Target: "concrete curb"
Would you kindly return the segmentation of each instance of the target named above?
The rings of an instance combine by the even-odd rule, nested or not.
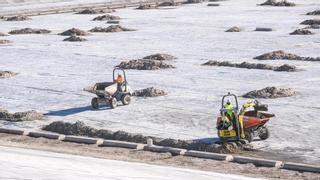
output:
[[[145,150],[155,152],[163,152],[161,153],[169,152],[174,155],[184,155],[187,150],[183,149],[175,148],[160,146],[157,146],[153,145],[151,146],[144,146],[143,150]]]
[[[231,155],[215,153],[204,152],[198,151],[189,150],[183,155],[188,156],[202,158],[217,160],[222,161],[231,161],[233,160],[233,156]]]
[[[251,163],[257,166],[270,167],[274,167],[279,168],[283,166],[283,162],[281,161],[272,160],[259,158],[246,157],[240,156],[233,156],[233,161],[231,162],[241,163],[239,164]]]
[[[286,161],[281,169],[292,170],[296,171],[311,172],[320,173],[320,166],[316,166],[303,164],[297,163],[287,162]]]
[[[87,144],[96,144],[98,143],[98,139],[86,137],[75,136],[71,136],[67,135],[63,140],[63,141],[70,142],[80,143]]]
[[[49,139],[54,139],[58,140],[60,139],[60,135],[58,134],[49,133],[41,132],[29,132],[28,136],[37,138],[41,137]]]
[[[103,146],[112,147],[119,147],[131,149],[141,150],[143,149],[145,145],[143,144],[136,143],[126,142],[121,141],[107,140],[103,140],[102,144],[101,144],[98,146],[105,147]]]
[[[0,133],[14,134],[17,135],[24,135],[25,134],[23,130],[12,129],[4,128],[0,128]]]
[[[101,147],[107,146],[108,147],[116,147],[134,149],[139,150],[143,150],[155,152],[169,152],[175,155],[181,155],[202,158],[217,160],[222,161],[228,161],[243,164],[247,163],[251,163],[257,166],[269,167],[273,167],[283,169],[296,171],[303,172],[307,172],[320,173],[320,166],[309,165],[305,164],[296,163],[265,159],[240,156],[235,156],[224,154],[206,152],[189,150],[183,149],[152,145],[152,142],[149,142],[150,146],[143,144],[128,142],[112,140],[106,140],[88,137],[74,136],[50,133],[42,132],[32,132],[15,129],[0,128],[0,133],[4,133],[18,135],[26,135],[30,137],[41,137],[55,140],[59,140],[69,142],[88,144],[95,144]]]

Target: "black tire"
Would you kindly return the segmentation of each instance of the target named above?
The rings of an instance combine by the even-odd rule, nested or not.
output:
[[[131,96],[128,94],[124,95],[123,95],[121,99],[123,105],[129,105],[131,102]]]
[[[244,134],[245,134],[245,138],[249,143],[252,142],[254,137],[253,138],[253,133],[252,133],[249,131],[245,131]]]
[[[262,140],[264,140],[268,139],[270,135],[269,131],[267,127],[263,127],[263,131],[265,132],[259,134],[259,138]]]
[[[94,97],[96,98],[92,98],[91,103],[92,108],[95,109],[99,109],[99,105],[98,98]]]
[[[109,101],[110,107],[113,109],[117,107],[118,103],[116,98],[111,98]]]

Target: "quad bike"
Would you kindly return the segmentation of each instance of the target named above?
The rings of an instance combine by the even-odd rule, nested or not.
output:
[[[115,68],[113,71],[113,81],[111,82],[105,82],[97,83],[93,86],[88,87],[83,90],[91,93],[96,94],[97,97],[92,98],[91,103],[92,108],[97,109],[99,109],[100,104],[104,103],[110,105],[111,108],[116,108],[118,104],[118,101],[121,101],[123,105],[127,105],[130,104],[131,100],[131,91],[126,78],[126,74],[124,70],[119,68]],[[123,81],[121,84],[117,82],[116,81],[116,72],[118,72],[118,77],[119,75],[123,76]]]
[[[262,140],[268,139],[270,134],[266,124],[270,119],[270,118],[276,116],[273,114],[267,113],[268,109],[268,105],[261,104],[256,100],[252,102],[248,102],[244,104],[240,110],[239,109],[238,100],[236,95],[228,93],[227,95],[223,96],[222,101],[222,107],[220,111],[221,116],[217,118],[217,124],[218,136],[221,142],[234,141],[239,141],[246,140],[251,143],[255,137],[259,137]],[[233,98],[233,101],[236,105],[230,109],[225,108],[226,99]],[[228,116],[227,112],[229,112],[232,111],[232,116]]]

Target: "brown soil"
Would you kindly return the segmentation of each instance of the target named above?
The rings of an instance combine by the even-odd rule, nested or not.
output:
[[[148,138],[152,138],[155,145],[163,146],[193,150],[221,153],[232,153],[244,151],[253,151],[252,146],[248,144],[234,143],[226,143],[222,145],[214,144],[207,144],[197,140],[188,140],[170,139],[166,139],[138,134],[129,133],[124,131],[119,131],[113,132],[109,130],[101,129],[96,129],[86,125],[82,122],[77,122],[73,124],[67,122],[57,121],[44,127],[43,130],[54,132],[61,134],[70,135],[75,135],[93,137],[113,140],[117,140],[130,142],[141,143],[146,144]]]
[[[163,90],[154,88],[155,87],[151,87],[149,88],[143,89],[134,91],[132,95],[134,96],[141,97],[153,97],[164,96],[168,94],[168,93]]]
[[[95,145],[91,145],[72,143],[42,138],[35,138],[24,136],[5,134],[0,133],[0,142],[2,146],[17,147],[21,148],[34,149],[62,153],[85,156],[108,159],[134,162],[138,162],[157,165],[169,166],[192,169],[221,173],[243,175],[251,177],[274,179],[307,180],[316,180],[320,179],[320,174],[312,173],[303,173],[273,168],[257,167],[252,164],[240,164],[229,162],[182,156],[174,156],[169,153],[158,153],[146,151],[121,148],[107,147],[98,147]]]
[[[144,59],[157,60],[161,61],[168,60],[178,59],[177,58],[169,54],[164,54],[158,53],[156,54],[150,55],[143,58]]]
[[[79,12],[75,13],[78,14],[96,14],[107,13],[111,13],[116,11],[112,9],[111,9],[95,10],[97,9],[86,9],[84,10],[83,10]]]
[[[273,66],[265,64],[255,63],[241,62],[243,63],[234,63],[227,61],[213,61],[211,60],[201,65],[212,66],[222,66],[229,67],[242,68],[253,69],[270,70],[279,71],[292,72],[297,71],[296,67],[292,65],[285,64],[280,66]]]
[[[76,28],[72,28],[72,29],[67,30],[61,33],[59,33],[59,35],[68,36],[86,36],[91,34],[87,32]]]
[[[13,35],[20,34],[47,34],[51,32],[50,30],[42,29],[37,29],[27,28],[23,28],[25,29],[13,30],[8,33],[11,34],[15,34]]]
[[[18,74],[19,73],[17,73],[10,71],[1,71],[0,69],[0,78],[7,78],[12,77]],[[1,41],[0,39],[0,43],[1,45]]]
[[[297,94],[293,89],[289,88],[283,88],[271,87],[268,87],[258,90],[251,91],[243,95],[243,97],[248,98],[275,98],[288,97],[293,96]]]
[[[314,34],[310,31],[306,29],[298,29],[289,34],[292,35],[310,35]]]
[[[72,36],[69,37],[64,39],[63,41],[78,42],[87,41],[87,39],[80,37],[72,35]]]
[[[11,121],[13,122],[26,121],[40,120],[44,118],[43,114],[39,113],[35,111],[18,112],[14,113],[10,113],[6,110],[0,109],[0,120]]]
[[[101,21],[116,20],[120,20],[120,17],[118,16],[111,15],[107,14],[107,15],[98,16],[93,19],[93,21]]]
[[[136,31],[133,29],[131,29],[125,28],[119,25],[112,25],[106,28],[98,27],[96,27],[90,30],[90,32],[103,32],[107,33],[114,32],[132,31]]]
[[[117,67],[125,69],[129,69],[144,70],[157,70],[161,69],[176,68],[172,65],[166,64],[165,62],[157,60],[141,59],[139,59],[137,60],[124,61],[120,63],[120,64],[115,67]]]
[[[276,1],[278,0],[267,0],[267,1],[259,5],[264,6],[266,5],[271,6],[295,6],[295,3],[291,2],[289,2],[286,0]]]
[[[13,17],[9,17],[5,18],[5,21],[23,21],[30,20],[32,19],[26,16],[11,16]]]
[[[4,39],[0,39],[0,45],[4,45],[12,43],[12,41]],[[1,70],[0,72],[1,74]]]
[[[226,32],[239,32],[242,30],[240,28],[235,26],[236,27],[233,27],[225,31]]]

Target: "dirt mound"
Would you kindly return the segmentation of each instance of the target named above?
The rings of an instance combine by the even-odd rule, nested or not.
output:
[[[258,90],[251,91],[243,95],[244,98],[273,98],[288,97],[293,96],[297,94],[293,89],[289,88],[284,89],[284,88],[271,87],[268,87]]]
[[[141,5],[135,9],[139,10],[143,10],[154,9],[156,8],[156,6],[149,4],[143,4],[145,5]]]
[[[103,32],[107,33],[114,32],[131,31],[135,31],[136,30],[132,29],[125,28],[119,25],[112,25],[106,28],[98,27],[96,27],[90,30],[90,32]]]
[[[59,35],[68,36],[86,36],[91,34],[87,32],[76,28],[72,28],[72,29],[67,30],[61,33],[59,33]]]
[[[135,60],[125,61],[121,62],[117,67],[125,69],[129,69],[144,70],[157,70],[161,69],[176,68],[172,65],[167,64],[162,61],[156,60],[138,59],[139,60]]]
[[[307,25],[320,25],[320,19],[308,19],[310,20],[306,20],[300,23],[300,24]]]
[[[9,36],[7,34],[3,33],[0,32],[0,36]]]
[[[269,32],[274,30],[271,28],[262,27],[258,27],[254,30],[256,31]]]
[[[13,17],[9,17],[5,18],[5,21],[23,21],[30,20],[32,19],[26,16],[11,16]]]
[[[225,31],[226,32],[239,32],[242,30],[240,28],[235,26],[236,27],[233,27]]]
[[[320,15],[320,10],[314,10],[316,11],[309,12],[305,15]]]
[[[118,16],[116,16],[108,14],[106,15],[98,16],[93,19],[93,21],[101,21],[116,20],[120,20],[120,17]]]
[[[11,114],[13,113],[10,113],[6,110],[0,109],[0,120],[13,121],[11,122],[25,121],[40,120],[44,118],[43,114],[39,113],[35,111],[18,112]]]
[[[44,29],[37,29],[27,28],[23,28],[25,29],[13,30],[8,33],[11,34],[47,34],[51,32],[50,30]]]
[[[96,14],[107,13],[111,13],[116,11],[112,9],[111,9],[95,10],[97,9],[85,9],[81,11],[76,13],[77,14]]]
[[[306,29],[298,29],[289,34],[292,35],[310,35],[314,34],[310,31]]]
[[[114,132],[109,130],[101,129],[96,129],[86,125],[82,122],[77,122],[73,124],[67,122],[57,121],[43,127],[43,130],[54,132],[67,135],[76,135],[107,139],[112,140],[128,141],[129,142],[142,143],[146,144],[148,138],[152,139],[155,145],[171,147],[180,148],[191,150],[206,151],[206,152],[227,153],[233,153],[241,151],[248,149],[252,149],[251,145],[245,145],[238,143],[227,143],[222,145],[214,144],[207,144],[197,140],[189,140],[169,139],[171,138],[166,139],[138,134],[129,133],[124,131],[118,131]]]
[[[119,24],[121,22],[117,20],[108,20],[107,23],[110,24]]]
[[[12,43],[12,41],[4,39],[0,39],[0,45],[4,45]]]
[[[1,71],[0,69],[0,78],[7,78],[12,77],[18,74],[19,73],[17,73],[10,71]]]
[[[275,51],[268,53],[266,53],[256,57],[254,57],[254,59],[263,60],[291,60],[308,61],[320,61],[320,57],[315,57],[317,58],[311,57],[302,57],[294,54],[283,52],[285,51],[280,50],[279,51]]]
[[[72,36],[69,37],[64,39],[63,41],[78,42],[87,41],[87,39],[77,36],[72,35]]]
[[[163,90],[157,89],[153,87],[150,87],[148,88],[134,91],[132,95],[134,96],[141,97],[153,97],[164,96],[168,94],[168,93]]]
[[[289,65],[285,64],[281,66],[273,66],[265,64],[255,63],[241,62],[243,63],[234,63],[227,61],[213,61],[211,60],[201,65],[212,66],[218,66],[231,67],[240,68],[255,69],[268,70],[281,71],[292,72],[297,71],[296,67],[294,66]]]
[[[167,54],[164,54],[159,53],[151,55],[150,55],[143,58],[144,59],[157,60],[161,61],[168,60],[178,59],[177,58],[171,55]]]
[[[302,58],[299,56],[294,54],[283,52],[285,51],[280,50],[279,51],[275,51],[263,54],[259,56],[255,57],[254,58],[254,59],[263,60],[277,60],[282,59],[295,60],[299,60]]]
[[[267,0],[267,1],[259,5],[263,6],[267,6],[265,5],[272,6],[295,6],[295,3],[289,2],[285,0],[279,1],[279,2],[276,0]]]
[[[167,1],[169,2],[163,2],[158,5],[158,7],[162,7],[173,6],[177,6],[182,4],[171,1]]]
[[[213,7],[217,6],[220,6],[220,4],[216,3],[208,3],[207,6],[215,6]]]

